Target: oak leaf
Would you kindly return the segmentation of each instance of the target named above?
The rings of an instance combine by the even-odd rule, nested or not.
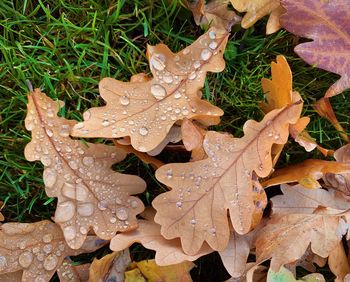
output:
[[[245,123],[243,130],[245,135],[241,138],[234,138],[229,135],[210,131],[206,134],[203,144],[208,158],[204,160],[182,164],[167,164],[156,171],[156,178],[165,185],[169,186],[174,190],[162,194],[155,198],[152,204],[157,211],[155,221],[162,226],[161,233],[166,239],[181,238],[181,243],[185,253],[192,255],[197,253],[205,240],[214,250],[222,251],[227,246],[230,232],[228,223],[227,210],[230,214],[230,219],[235,230],[240,234],[244,234],[250,231],[254,211],[252,173],[256,173],[258,177],[266,177],[272,170],[271,149],[272,144],[283,144],[287,141],[289,124],[294,123],[298,120],[303,103],[299,102],[281,109],[272,111],[266,115],[261,122],[250,120]]]
[[[229,31],[232,28],[230,27],[242,19],[233,11],[228,9],[228,5],[229,1],[227,0],[211,0],[206,2],[205,0],[196,0],[194,1],[186,1],[186,6],[192,11],[194,19],[197,25],[204,26],[210,25],[215,27],[221,29]]]
[[[140,243],[146,248],[156,251],[155,261],[159,266],[177,264],[185,261],[193,261],[204,255],[213,252],[208,246],[203,246],[197,254],[191,256],[184,253],[181,247],[181,243],[179,239],[166,240],[160,233],[160,227],[153,219],[154,215],[150,215],[147,219],[140,219],[138,228],[132,231],[118,234],[111,240],[110,248],[115,251],[119,251],[129,247],[136,242]]]
[[[46,220],[34,223],[6,223],[0,226],[0,275],[5,273],[23,270],[22,281],[49,281],[56,270],[62,263],[66,256],[74,256],[82,253],[94,251],[102,246],[106,242],[99,239],[95,236],[89,236],[81,249],[75,250],[70,248],[66,243],[60,227],[52,222]]]
[[[330,87],[326,92],[325,97],[330,97],[338,94],[350,87],[350,25],[349,21],[350,15],[350,2],[347,0],[334,0],[330,1],[316,0],[282,0],[282,5],[288,12],[281,17],[281,22],[284,28],[297,35],[308,38],[313,39],[313,41],[300,44],[295,47],[295,52],[304,60],[309,64],[314,65],[320,68],[339,74],[342,77]]]
[[[192,119],[207,117],[220,117],[224,111],[199,98],[198,92],[203,86],[207,72],[221,72],[225,66],[223,55],[228,36],[228,32],[225,32],[212,28],[208,32],[197,39],[193,44],[176,54],[172,53],[166,45],[148,46],[148,56],[153,78],[145,82],[123,82],[110,78],[104,78],[99,85],[101,97],[106,101],[107,106],[92,108],[84,113],[84,122],[76,125],[73,130],[73,135],[83,137],[95,137],[114,138],[130,136],[132,146],[139,151],[146,152],[153,150],[162,142],[175,122],[186,117]]]
[[[289,214],[296,213],[311,214],[320,206],[326,207],[330,207],[334,209],[345,210],[350,207],[350,201],[347,201],[333,193],[335,191],[329,191],[322,189],[308,189],[300,185],[291,186],[287,185],[281,185],[281,190],[284,195],[279,195],[272,198],[271,200],[273,204],[273,212],[280,214]]]
[[[89,271],[90,265],[89,263],[78,265],[74,265],[73,266],[74,262],[72,262],[70,258],[65,258],[62,264],[57,270],[57,274],[59,278],[60,282],[84,282],[88,281],[89,277]]]
[[[257,263],[260,263],[271,258],[271,269],[276,272],[284,265],[295,261],[302,257],[310,244],[312,252],[322,257],[327,257],[329,254],[337,245],[341,240],[346,231],[343,224],[349,220],[349,211],[335,215],[323,214],[288,214],[284,215],[278,214],[273,215],[264,227],[258,231],[255,240]]]
[[[304,281],[309,282],[324,282],[326,281],[323,276],[322,274],[316,273],[310,274],[305,276],[300,280],[295,279],[295,278],[292,272],[284,267],[280,267],[282,268],[277,272],[274,271],[270,268],[268,272],[267,278],[267,282],[281,282],[279,281],[288,282],[300,282]]]
[[[55,102],[37,89],[28,96],[28,112],[25,122],[26,128],[32,132],[32,141],[25,147],[25,157],[31,161],[40,160],[44,166],[44,180],[46,192],[49,197],[58,197],[55,220],[61,227],[68,245],[72,248],[78,249],[83,243],[91,226],[100,239],[111,239],[117,231],[124,231],[135,228],[137,224],[136,215],[142,211],[144,207],[139,199],[129,195],[143,192],[145,188],[145,182],[137,176],[126,175],[115,172],[111,169],[111,165],[124,159],[126,154],[114,147],[101,144],[85,144],[77,140],[73,140],[69,136],[70,129],[77,122],[57,117],[58,107],[63,106],[63,102]]]
[[[325,175],[328,173],[336,173],[336,174],[348,172],[349,173],[350,168],[349,163],[344,163],[332,161],[328,161],[315,159],[308,159],[303,162],[298,164],[288,166],[284,168],[278,169],[270,176],[272,177],[261,184],[265,187],[281,184],[297,182],[307,188],[313,189],[321,187],[321,184],[317,180],[321,179]]]
[[[279,30],[281,26],[279,20],[280,16],[282,15],[285,10],[280,6],[280,0],[230,0],[234,8],[240,12],[247,12],[242,19],[241,24],[243,28],[248,28],[255,24],[258,20],[267,15],[270,15],[267,25],[266,30],[266,34],[271,34]]]
[[[332,250],[330,254],[329,253],[328,264],[330,269],[336,276],[335,282],[340,282],[344,281],[346,274],[350,273],[350,266],[348,261],[346,255],[343,244],[342,242],[339,242],[337,246]]]

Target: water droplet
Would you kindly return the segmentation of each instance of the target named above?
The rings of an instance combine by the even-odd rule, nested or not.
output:
[[[56,268],[58,261],[57,256],[52,254],[48,256],[47,256],[45,260],[44,261],[43,265],[46,270],[49,271],[54,270]]]
[[[195,76],[197,75],[196,72],[192,72],[188,77],[188,79],[192,80],[197,77]]]
[[[158,84],[154,84],[152,85],[150,90],[152,95],[158,100],[160,100],[164,99],[167,93],[166,94],[166,89],[162,86]]]
[[[43,155],[40,160],[44,166],[50,166],[51,162],[51,158],[49,156],[45,155]]]
[[[22,253],[21,254],[19,257],[19,264],[24,268],[26,268],[30,266],[33,260],[33,254],[30,252],[26,251]]]
[[[84,120],[86,121],[90,119],[91,117],[91,111],[90,110],[86,110],[88,111],[84,112],[83,117]]]
[[[160,71],[164,70],[166,65],[165,66],[166,59],[164,55],[160,54],[155,54],[151,56],[150,61],[150,65],[155,69],[159,71]]]
[[[6,257],[2,256],[0,256],[0,271],[4,270],[7,266],[7,262]]]
[[[197,220],[195,219],[191,219],[190,222],[190,224],[194,226],[195,224],[196,226]]]
[[[137,208],[138,206],[138,202],[135,200],[131,201],[131,204],[130,204],[132,208]]]
[[[53,237],[53,235],[48,233],[49,234],[45,234],[43,237],[43,242],[46,243],[50,243],[52,241]]]
[[[101,124],[102,124],[102,126],[106,127],[110,125],[110,121],[109,123],[108,119],[104,119]]]
[[[80,233],[85,235],[86,233],[87,235],[88,231],[86,227],[80,227],[79,232],[80,230]]]
[[[214,236],[216,235],[216,229],[215,228],[211,228],[208,230],[211,235]]]
[[[167,170],[167,173],[166,174],[168,179],[171,179],[173,177],[173,173],[172,169]]]
[[[177,99],[181,98],[182,94],[178,91],[177,90],[174,94],[174,98]]]
[[[87,166],[91,166],[94,162],[94,158],[89,156],[83,157],[83,161],[82,159],[83,164]]]
[[[79,215],[87,217],[87,216],[91,216],[92,215],[94,211],[94,207],[92,203],[85,203],[83,204],[78,204],[77,209],[77,213],[78,211]]]
[[[115,217],[111,217],[110,219],[110,223],[114,224],[117,220]]]
[[[88,199],[89,193],[88,189],[84,184],[80,183],[79,182],[76,186],[76,199],[79,201],[86,201]]]
[[[209,44],[209,48],[213,50],[217,48],[218,45],[217,42],[213,41]]]
[[[258,168],[259,170],[263,170],[263,164],[259,164]]]
[[[280,134],[276,134],[274,137],[275,140],[278,140],[280,138]]]
[[[55,214],[55,221],[58,222],[65,222],[69,220],[74,217],[75,211],[75,206],[74,202],[70,201],[64,201],[66,202],[61,202],[57,204],[57,206]]]
[[[51,253],[51,252],[53,248],[51,244],[48,244],[43,247],[43,251],[47,254]]]
[[[183,109],[182,112],[183,115],[186,116],[190,113],[189,112],[187,109]]]
[[[36,277],[34,282],[46,282],[46,279],[44,277],[40,276],[39,276],[37,277]]]
[[[130,104],[130,101],[128,97],[124,95],[125,96],[121,96],[120,99],[120,104],[124,106],[126,106]]]
[[[201,64],[200,61],[195,61],[193,65],[195,69],[196,69],[200,68]]]
[[[145,136],[148,134],[148,129],[145,127],[141,127],[139,130],[140,135]]]
[[[46,134],[50,137],[54,136],[53,135],[53,131],[50,129],[46,129]]]
[[[179,201],[180,202],[176,202],[176,207],[181,208],[183,204],[183,203]]]
[[[213,40],[216,38],[216,32],[214,31],[210,31],[209,34],[209,38]]]
[[[126,209],[124,208],[120,208],[116,211],[116,215],[119,220],[123,220],[123,221],[127,219],[128,217],[128,213]]]
[[[268,134],[269,137],[272,137],[273,135],[272,131],[271,133],[270,131]]]
[[[76,236],[76,230],[74,226],[68,226],[63,229],[63,232],[66,239],[67,240],[69,241],[74,239]]]
[[[107,206],[107,202],[105,201],[101,201],[99,202],[98,203],[98,208],[102,211],[106,210],[108,205]]]
[[[74,160],[70,160],[68,163],[70,167],[74,170],[78,169],[78,163]]]
[[[48,109],[47,112],[46,111],[48,117],[53,117],[54,116],[54,112],[53,109]]]
[[[163,80],[164,82],[169,84],[173,82],[173,76],[169,74],[163,76]]]
[[[188,48],[187,48],[183,50],[183,54],[186,55],[190,53],[190,49]]]
[[[207,49],[203,49],[205,50],[202,50],[201,55],[201,59],[205,61],[209,60],[212,55],[211,51]]]
[[[59,130],[59,135],[63,137],[68,137],[70,132],[70,128],[69,125],[62,125],[60,131]]]

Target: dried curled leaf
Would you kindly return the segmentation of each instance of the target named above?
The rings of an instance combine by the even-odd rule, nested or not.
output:
[[[229,1],[227,0],[211,0],[206,2],[205,0],[196,0],[194,1],[186,1],[187,7],[192,11],[194,19],[197,25],[204,26],[210,25],[215,27],[221,29],[229,31],[232,28],[230,27],[242,19],[233,11],[228,9],[228,5]]]
[[[137,224],[136,215],[144,209],[142,202],[137,198],[129,195],[143,192],[145,188],[145,182],[138,176],[126,175],[115,172],[111,169],[111,165],[125,158],[125,153],[112,146],[100,144],[85,144],[77,140],[73,140],[69,136],[70,129],[77,122],[57,117],[58,105],[63,106],[63,102],[57,103],[37,89],[28,96],[28,112],[25,122],[26,128],[32,132],[32,141],[25,147],[25,157],[31,161],[40,160],[45,167],[43,177],[47,196],[58,198],[57,206],[55,214],[55,220],[62,228],[66,241],[71,248],[78,249],[83,243],[91,226],[100,239],[111,239],[117,231],[124,231],[135,228]]]
[[[279,110],[275,110],[267,114],[261,122],[251,120],[246,122],[243,129],[245,134],[243,138],[234,138],[229,135],[209,131],[206,135],[203,144],[208,158],[200,161],[182,164],[167,164],[156,171],[156,178],[165,185],[170,186],[173,190],[157,196],[152,204],[157,211],[155,221],[162,226],[161,233],[166,239],[180,238],[185,253],[192,255],[197,253],[205,240],[212,249],[221,251],[227,246],[230,234],[227,215],[228,209],[233,227],[240,234],[245,234],[250,230],[255,209],[253,198],[253,190],[252,175],[254,171],[260,177],[266,177],[272,170],[271,147],[274,143],[283,144],[287,141],[289,124],[294,123],[298,120],[302,107],[302,103],[296,103]]]
[[[153,78],[144,82],[123,82],[110,78],[104,78],[99,85],[101,96],[106,102],[107,106],[92,108],[84,113],[84,122],[76,125],[73,130],[73,135],[83,137],[98,137],[113,138],[130,136],[132,146],[139,151],[148,152],[155,148],[164,140],[174,123],[186,117],[192,119],[210,117],[218,117],[224,114],[222,110],[201,99],[198,95],[198,91],[202,88],[207,72],[221,72],[224,68],[223,51],[227,41],[228,33],[212,28],[208,32],[197,39],[193,44],[176,54],[172,53],[166,45],[148,46],[148,56]]]
[[[166,240],[160,233],[160,227],[153,219],[153,215],[146,220],[139,220],[139,224],[138,228],[132,231],[118,234],[111,240],[110,248],[115,251],[119,251],[129,247],[136,242],[140,243],[146,248],[156,251],[155,260],[156,263],[161,266],[166,265],[177,264],[186,261],[193,261],[204,255],[213,252],[208,246],[203,246],[199,252],[193,256],[185,254],[182,250],[180,240],[178,239]]]
[[[6,273],[23,270],[22,281],[49,281],[56,270],[62,263],[66,256],[72,256],[87,252],[91,252],[101,247],[105,242],[93,236],[88,237],[82,248],[78,250],[71,249],[66,243],[59,226],[46,220],[34,223],[6,223],[0,226],[0,275]]]
[[[280,16],[286,11],[280,6],[280,0],[230,0],[234,8],[240,12],[247,12],[242,19],[241,24],[243,28],[248,28],[255,24],[258,20],[267,15],[270,15],[267,25],[266,30],[266,34],[271,34],[279,30],[281,26],[279,20]]]
[[[278,169],[272,174],[271,178],[263,182],[262,185],[265,187],[281,184],[297,182],[301,184],[306,188],[313,189],[321,187],[320,183],[316,180],[318,180],[328,173],[336,173],[336,174],[349,172],[350,168],[349,163],[343,163],[331,161],[327,161],[315,159],[308,159],[301,163],[294,165],[290,165],[284,168]]]
[[[322,274],[316,273],[310,274],[305,276],[300,280],[295,279],[295,278],[292,272],[284,267],[280,267],[282,268],[277,272],[274,271],[270,268],[268,272],[267,278],[267,282],[295,282],[303,282],[301,281],[308,282],[324,282],[326,281],[323,276]]]
[[[344,281],[346,274],[350,273],[350,266],[348,261],[346,255],[342,241],[341,243],[340,241],[334,249],[333,249],[329,255],[328,262],[330,270],[337,276],[335,280],[335,282],[340,282]]]
[[[342,77],[330,87],[326,92],[325,97],[330,97],[338,94],[350,87],[350,26],[349,22],[350,14],[350,2],[347,0],[334,0],[330,1],[318,0],[283,0],[282,5],[288,12],[281,17],[281,22],[284,28],[297,35],[312,39],[313,41],[300,44],[295,47],[295,52],[310,65],[315,65],[320,68],[339,74]]]
[[[257,259],[257,263],[261,263],[266,260],[271,258],[271,269],[276,272],[285,264],[293,262],[302,257],[310,243],[312,252],[322,257],[327,257],[341,240],[346,231],[341,227],[349,218],[349,212],[335,215],[321,214],[301,214],[273,215],[264,228],[258,231],[255,241]]]
[[[273,213],[284,214],[299,213],[308,214],[312,214],[319,206],[328,207],[335,209],[344,210],[348,209],[350,206],[350,202],[336,195],[332,191],[328,191],[323,189],[319,189],[311,190],[304,187],[300,185],[291,186],[287,185],[281,185],[281,190],[283,193],[283,195],[279,195],[272,198],[273,208]]]

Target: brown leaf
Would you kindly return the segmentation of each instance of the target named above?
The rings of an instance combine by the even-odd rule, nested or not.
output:
[[[341,210],[347,210],[350,206],[350,202],[336,195],[332,191],[328,191],[323,189],[315,189],[313,190],[305,188],[300,185],[291,186],[287,185],[281,185],[281,190],[283,193],[283,195],[279,195],[272,198],[273,208],[273,213],[284,214],[299,213],[308,214],[312,214],[319,206],[328,207]]]
[[[350,173],[340,173],[336,174],[332,173],[326,173],[323,179],[325,182],[325,187],[335,189],[339,191],[346,197],[350,200]],[[349,164],[350,162],[350,144],[348,144],[338,149],[334,154],[334,156],[337,162],[345,162]]]
[[[87,252],[94,251],[102,246],[105,242],[96,238],[95,236],[89,236],[86,242],[80,250],[72,250],[66,243],[59,226],[47,220],[34,223],[6,223],[0,226],[0,274],[23,270],[22,281],[49,281],[56,270],[62,263],[66,256],[72,256]]]
[[[141,272],[148,282],[173,282],[177,281],[182,282],[188,282],[192,281],[189,271],[195,266],[192,262],[188,262],[188,261],[173,265],[167,266],[158,266],[154,260],[145,260],[136,263],[138,268]]]
[[[57,270],[57,274],[60,280],[60,282],[84,282],[88,281],[89,277],[89,272],[90,264],[74,265],[73,266],[73,262],[68,258],[65,258],[62,264]]]
[[[280,16],[286,11],[281,7],[279,0],[230,0],[234,8],[240,12],[246,12],[241,22],[242,27],[247,29],[248,28],[255,24],[258,20],[267,15],[270,15],[267,25],[266,30],[266,34],[271,34],[279,30],[281,26],[279,20]]]
[[[228,34],[212,27],[208,32],[197,39],[193,44],[176,54],[172,53],[166,45],[148,46],[148,55],[153,78],[146,82],[123,82],[108,78],[104,78],[99,85],[101,97],[107,102],[107,106],[93,108],[84,113],[85,122],[77,124],[73,130],[73,136],[114,138],[130,136],[132,146],[139,151],[146,152],[153,150],[162,142],[175,122],[186,117],[190,119],[202,118],[206,116],[211,117],[218,117],[222,115],[223,111],[198,97],[198,92],[203,86],[207,71],[220,73],[224,68],[223,51],[226,45]]]
[[[313,105],[313,106],[315,110],[321,117],[325,118],[333,125],[335,129],[339,131],[340,136],[347,142],[349,142],[350,141],[348,135],[343,132],[345,132],[343,128],[337,119],[328,98],[323,98],[319,100]]]
[[[337,276],[335,280],[335,282],[340,282],[344,281],[346,274],[350,273],[350,266],[348,262],[342,242],[339,242],[335,248],[330,252],[328,260],[329,267],[332,272]]]
[[[194,1],[186,1],[186,6],[192,11],[194,19],[197,25],[204,26],[210,25],[215,27],[221,29],[229,31],[233,25],[240,21],[241,19],[235,12],[228,9],[228,0],[213,0],[207,1],[207,5],[205,0],[196,0]]]
[[[266,260],[272,258],[271,263],[271,269],[276,272],[285,264],[293,262],[302,257],[310,244],[313,252],[322,257],[327,257],[340,241],[346,232],[340,228],[349,217],[349,211],[345,214],[332,215],[322,214],[291,214],[283,215],[277,214],[272,216],[264,228],[258,231],[255,241],[257,259],[257,263],[261,263]],[[347,215],[347,219],[342,219]]]
[[[111,239],[117,231],[124,231],[135,228],[137,224],[136,215],[142,211],[144,207],[139,199],[129,195],[143,192],[145,188],[145,182],[137,176],[126,175],[115,172],[111,169],[111,165],[125,158],[125,153],[112,146],[100,144],[85,144],[77,140],[73,140],[69,136],[70,129],[77,122],[57,117],[58,107],[63,106],[63,102],[55,102],[37,89],[28,96],[28,112],[25,122],[26,128],[32,132],[32,141],[25,147],[25,157],[31,161],[40,160],[44,166],[44,180],[46,192],[49,197],[57,197],[58,199],[55,215],[55,221],[60,225],[69,246],[76,249],[82,245],[91,226],[100,239]]]
[[[313,41],[300,44],[295,47],[295,52],[310,65],[315,65],[320,68],[339,74],[342,77],[327,90],[325,97],[330,97],[338,94],[350,87],[350,26],[349,22],[350,14],[350,2],[347,0],[334,0],[330,1],[318,0],[283,0],[282,5],[288,12],[281,17],[281,22],[284,28],[296,35],[312,39]]]
[[[348,163],[343,163],[331,161],[327,161],[315,159],[308,159],[301,163],[287,166],[287,167],[276,170],[271,176],[271,178],[263,182],[262,185],[263,187],[267,187],[275,185],[289,183],[293,183],[297,182],[301,184],[307,188],[313,189],[321,187],[321,186],[317,180],[318,180],[328,173],[342,173],[349,172],[350,167]]]
[[[296,103],[285,108],[272,111],[266,115],[261,122],[250,120],[246,122],[243,128],[245,135],[241,138],[234,138],[230,135],[209,131],[206,135],[203,145],[208,158],[204,160],[182,164],[167,164],[156,171],[156,178],[161,182],[174,189],[156,197],[152,204],[157,211],[155,221],[162,226],[161,233],[166,239],[180,238],[185,253],[192,255],[197,253],[205,240],[215,250],[224,250],[228,243],[230,233],[227,215],[227,210],[229,210],[231,222],[235,230],[240,234],[248,233],[252,224],[252,216],[255,210],[253,199],[252,175],[253,171],[260,177],[266,177],[272,170],[271,147],[274,143],[283,144],[287,141],[289,124],[297,121],[301,112],[302,104]]]
[[[185,254],[182,249],[180,240],[178,239],[166,240],[160,233],[160,225],[154,222],[153,216],[148,216],[148,220],[139,220],[139,227],[132,231],[118,234],[111,240],[110,247],[112,250],[117,251],[127,248],[136,242],[140,243],[146,248],[156,251],[155,262],[159,265],[166,265],[177,264],[186,261],[193,261],[204,255],[213,252],[208,246],[203,246],[199,252],[193,256]]]
[[[152,150],[147,152],[148,155],[153,156],[159,155],[163,150],[169,143],[176,143],[180,141],[181,141],[181,127],[176,125],[173,125],[167,134],[167,136]]]
[[[120,282],[124,281],[124,273],[127,267],[131,262],[129,251],[128,249],[120,252],[114,252],[110,254],[106,255],[99,260],[95,258],[92,263],[89,270],[89,282],[94,282],[115,281]]]
[[[13,282],[22,281],[22,277],[23,271],[18,271],[9,273],[1,274],[0,275],[0,281],[3,282]]]

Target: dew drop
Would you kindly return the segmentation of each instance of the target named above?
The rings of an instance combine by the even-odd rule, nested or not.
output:
[[[259,164],[258,168],[259,170],[263,170],[263,164]]]
[[[97,203],[99,204],[97,205],[100,210],[103,211],[107,209],[107,202],[105,201],[101,201]]]
[[[53,131],[50,129],[46,129],[46,134],[50,137],[54,136],[53,135]]]
[[[110,125],[110,121],[109,123],[108,119],[104,119],[101,124],[102,124],[102,126],[106,127]]]
[[[83,117],[85,121],[89,120],[91,117],[91,111],[90,110],[86,110],[88,111],[84,112]]]
[[[141,127],[139,130],[140,135],[145,136],[148,134],[148,129],[145,127]]]
[[[43,251],[48,254],[51,253],[53,248],[51,244],[48,244],[43,247]]]
[[[52,254],[48,256],[47,256],[44,261],[43,265],[46,270],[49,271],[54,270],[56,268],[58,261],[57,256]]]
[[[280,138],[280,134],[276,134],[274,137],[275,140],[278,140]]]
[[[211,228],[208,230],[209,232],[212,236],[216,236],[216,229],[215,228]]]
[[[59,132],[59,135],[63,137],[68,137],[70,132],[70,127],[67,125],[62,125]]]
[[[160,71],[164,70],[166,65],[165,66],[166,59],[164,55],[160,54],[155,54],[151,56],[150,61],[151,66],[155,69],[159,71]]]
[[[88,198],[89,194],[88,189],[84,184],[80,183],[79,182],[76,186],[76,199],[79,201],[86,201]]]
[[[213,40],[216,38],[216,32],[214,31],[210,31],[209,34],[209,38]]]
[[[203,49],[205,50],[202,50],[201,55],[201,59],[205,61],[209,60],[212,55],[211,51],[207,49]]]
[[[193,72],[189,74],[188,79],[192,80],[195,79],[197,75],[196,72]]]
[[[112,223],[112,224],[116,223],[117,219],[115,217],[111,217],[110,219],[110,223]]]
[[[78,163],[74,160],[70,160],[68,163],[70,167],[74,170],[78,169]]]
[[[162,86],[158,84],[153,84],[150,89],[151,93],[157,100],[161,100],[165,98],[166,94],[166,89]]]
[[[0,256],[0,271],[4,270],[7,266],[7,261],[6,257],[2,256]]]
[[[272,137],[273,135],[272,131],[271,133],[270,131],[268,134],[269,137]]]
[[[126,209],[124,208],[120,208],[116,211],[116,215],[119,220],[123,220],[123,221],[127,219],[128,218],[128,214]]]
[[[182,111],[182,115],[187,116],[189,113],[190,112],[186,109],[183,109]]]
[[[45,234],[43,237],[43,242],[46,243],[50,243],[52,241],[53,237],[53,235],[51,234]]]
[[[194,226],[195,224],[196,226],[197,220],[195,219],[191,219],[190,222],[190,224]]]
[[[209,48],[213,50],[217,48],[218,45],[217,42],[213,41],[209,44]]]
[[[138,202],[135,200],[131,201],[131,204],[130,204],[132,208],[137,208],[138,206]]]
[[[173,173],[172,169],[167,170],[167,173],[166,174],[168,179],[172,179],[173,175]]]
[[[65,235],[66,240],[73,240],[76,236],[76,230],[74,226],[68,226],[63,229],[64,237]]]
[[[176,202],[176,206],[177,208],[181,208],[183,204],[183,203],[179,201],[180,202]]]
[[[45,278],[41,276],[37,276],[34,281],[35,282],[46,282],[46,279]]]
[[[58,222],[65,222],[69,220],[74,217],[75,211],[75,205],[73,201],[64,201],[66,202],[61,202],[57,204],[57,206],[55,214],[55,221]]]
[[[169,84],[173,82],[173,76],[171,75],[164,75],[163,80],[165,83]]]
[[[86,233],[87,235],[88,231],[86,227],[80,227],[79,232],[80,230],[80,233],[85,235]]]
[[[130,101],[128,97],[124,95],[125,96],[121,96],[119,100],[121,105],[126,106],[130,104]]]
[[[190,53],[190,49],[188,48],[187,48],[183,50],[183,55],[186,55]]]
[[[201,64],[200,61],[195,61],[193,65],[195,69],[196,69],[200,68]]]
[[[45,155],[43,156],[42,156],[40,160],[44,166],[50,166],[51,162],[51,158],[49,156]]]
[[[33,254],[30,252],[26,251],[22,253],[21,254],[19,257],[19,264],[24,268],[28,268],[31,264],[33,260]]]
[[[91,216],[92,215],[94,211],[94,207],[92,203],[85,203],[83,204],[78,204],[77,209],[77,213],[78,211],[79,215],[87,217],[87,216]]]
[[[91,166],[94,162],[94,158],[89,156],[83,157],[83,161],[82,159],[83,164],[87,166]]]
[[[182,94],[178,91],[177,90],[174,94],[174,98],[177,99],[181,98]]]

